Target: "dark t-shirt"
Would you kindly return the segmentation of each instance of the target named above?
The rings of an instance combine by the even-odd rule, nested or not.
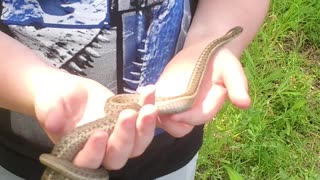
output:
[[[175,54],[182,48],[196,2],[187,0],[94,0],[59,0],[19,0],[17,1],[0,1],[2,5],[0,30],[11,36],[35,51],[45,62],[51,66],[65,70],[73,74],[93,79],[104,85],[115,93],[132,93],[137,87],[155,83],[166,65]],[[0,165],[14,173],[26,179],[39,179],[44,167],[39,163],[38,156],[44,152],[50,152],[52,144],[37,122],[30,117],[0,108]],[[176,138],[172,137],[161,129],[157,129],[153,141],[142,156],[132,159],[120,170],[111,172],[111,179],[152,179],[169,173],[182,167],[196,154],[202,143],[202,126],[198,126],[184,138]]]

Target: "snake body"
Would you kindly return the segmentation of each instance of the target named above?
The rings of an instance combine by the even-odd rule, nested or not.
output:
[[[40,162],[48,167],[43,174],[42,180],[64,180],[68,179],[77,180],[104,180],[109,179],[108,173],[104,168],[96,169],[90,169],[78,167],[72,164],[72,161],[75,156],[83,147],[89,137],[95,130],[99,129],[111,133],[118,118],[118,114],[125,109],[132,109],[139,110],[140,106],[138,105],[139,95],[135,94],[121,94],[110,97],[106,102],[105,107],[106,116],[105,117],[83,125],[75,129],[70,133],[63,137],[54,147],[51,154],[42,154],[40,157]],[[160,114],[172,114],[182,112],[188,110],[192,106],[199,89],[201,83],[204,76],[204,73],[212,55],[218,51],[223,46],[238,36],[244,29],[240,26],[236,26],[228,31],[225,35],[209,43],[202,52],[195,65],[185,93],[177,96],[169,97],[156,97],[155,103]]]

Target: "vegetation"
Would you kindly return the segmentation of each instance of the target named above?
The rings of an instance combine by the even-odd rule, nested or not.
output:
[[[217,179],[320,179],[320,43],[320,3],[316,0],[273,0],[270,11],[262,28],[254,41],[242,56],[243,65],[249,82],[252,105],[248,110],[240,110],[234,107],[231,103],[227,103],[214,120],[206,126],[204,137],[204,144],[200,152],[196,176],[198,180]]]

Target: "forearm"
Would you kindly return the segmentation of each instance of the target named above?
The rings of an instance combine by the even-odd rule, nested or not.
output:
[[[43,62],[28,48],[21,44],[15,40],[0,32],[0,76],[0,107],[32,115],[34,115],[34,99],[36,88],[41,85],[41,82],[50,81],[49,79],[46,79],[50,73],[58,71],[51,67],[50,67]]]
[[[185,43],[185,47],[189,47],[191,45],[199,44],[199,53],[204,46],[214,39],[225,34],[228,30],[235,26],[241,26],[245,29],[241,36],[234,40],[226,46],[235,56],[239,57],[244,49],[245,49],[252,40],[262,24],[268,10],[269,6],[269,0],[256,1],[254,0],[199,0],[198,6],[192,23],[188,33],[187,38]]]

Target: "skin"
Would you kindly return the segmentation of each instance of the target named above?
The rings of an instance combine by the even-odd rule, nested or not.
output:
[[[138,112],[128,109],[121,113],[113,133],[109,135],[102,131],[95,132],[89,139],[85,146],[74,159],[74,163],[79,166],[91,168],[97,168],[102,164],[108,169],[119,169],[131,158],[141,155],[150,143],[156,126],[160,126],[173,136],[182,137],[190,132],[195,125],[203,124],[211,120],[221,108],[224,102],[228,99],[236,106],[240,108],[246,108],[250,106],[250,99],[247,89],[247,81],[239,60],[240,55],[252,40],[262,23],[269,6],[269,1],[239,0],[200,0],[183,49],[177,54],[167,66],[161,77],[155,86],[148,86],[140,89],[142,109]],[[92,80],[72,75],[47,65],[29,49],[15,40],[0,32],[0,107],[34,116],[54,143],[63,135],[69,132],[75,127],[103,116],[103,107],[106,99],[114,94],[100,84]],[[153,104],[155,95],[164,96],[178,95],[184,91],[191,73],[194,64],[204,47],[212,40],[224,34],[232,27],[238,25],[244,27],[244,31],[240,37],[230,43],[214,56],[204,77],[204,82],[201,86],[199,95],[192,109],[183,113],[166,116],[161,115],[158,119],[157,109]],[[181,84],[175,87],[177,81]]]

